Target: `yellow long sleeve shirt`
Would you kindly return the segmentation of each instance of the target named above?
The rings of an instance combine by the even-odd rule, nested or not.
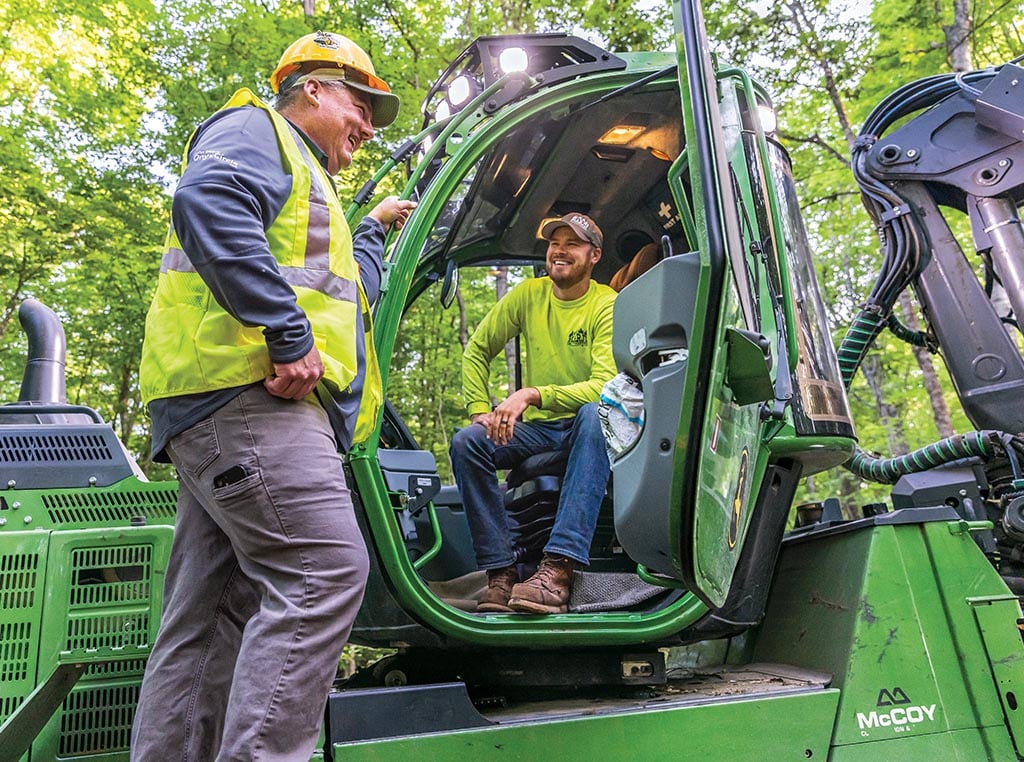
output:
[[[553,296],[553,282],[547,277],[528,279],[511,291],[490,310],[471,337],[463,356],[462,373],[463,393],[469,415],[488,412],[491,408],[488,383],[491,360],[498,355],[509,340],[518,335],[522,337],[524,387],[537,387],[541,397],[541,408],[529,407],[524,414],[524,420],[552,420],[574,415],[583,404],[598,401],[602,387],[616,372],[612,349],[613,309],[616,291],[592,280],[586,294],[577,300],[565,301]]]

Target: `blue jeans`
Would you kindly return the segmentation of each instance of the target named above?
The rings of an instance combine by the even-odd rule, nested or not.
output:
[[[146,668],[133,729],[131,759],[137,762],[308,762],[318,738],[326,700],[344,645],[361,602],[368,572],[368,559],[325,410],[315,402],[278,399],[258,383],[193,427],[171,439],[167,450],[180,475],[177,522],[166,578],[161,627]]]
[[[548,422],[517,422],[509,445],[499,447],[486,437],[484,426],[474,424],[459,430],[451,440],[451,455],[455,476],[467,515],[479,569],[503,568],[514,563],[512,534],[503,502],[504,488],[499,485],[496,472],[500,469],[513,468],[533,454],[564,449],[570,452],[552,533],[544,549],[547,553],[568,557],[584,564],[589,563],[589,552],[602,500],[606,491],[610,468],[595,402],[582,406],[575,417]]]

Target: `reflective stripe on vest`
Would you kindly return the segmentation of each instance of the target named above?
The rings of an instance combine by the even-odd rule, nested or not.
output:
[[[282,276],[291,286],[297,286],[320,292],[329,297],[341,301],[356,302],[358,298],[358,291],[355,283],[335,275],[325,268],[278,267]],[[195,269],[188,257],[180,248],[169,247],[161,262],[160,273],[174,272],[187,273],[196,273]]]

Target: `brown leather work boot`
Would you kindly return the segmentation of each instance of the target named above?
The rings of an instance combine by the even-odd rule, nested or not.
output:
[[[550,555],[545,553],[535,574],[524,582],[517,584],[512,588],[508,606],[515,611],[539,614],[554,613],[566,613],[573,571],[576,563],[573,559]]]
[[[478,612],[503,612],[507,613],[511,611],[508,604],[512,587],[520,580],[515,565],[502,568],[487,570],[488,586],[481,596],[477,608]]]

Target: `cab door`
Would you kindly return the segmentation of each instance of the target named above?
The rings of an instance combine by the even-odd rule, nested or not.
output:
[[[768,451],[763,442],[775,403],[779,353],[786,354],[779,337],[781,296],[777,268],[766,267],[766,250],[775,248],[763,177],[757,177],[744,157],[763,135],[748,113],[757,109],[737,94],[739,85],[714,73],[698,0],[683,0],[674,6],[685,150],[669,174],[677,205],[690,204],[697,226],[696,252],[673,252],[619,295],[615,313],[615,353],[618,366],[640,381],[644,402],[643,425],[637,442],[613,459],[616,531],[621,545],[649,579],[687,588],[715,609],[727,601],[746,540],[751,514],[767,470]]]

